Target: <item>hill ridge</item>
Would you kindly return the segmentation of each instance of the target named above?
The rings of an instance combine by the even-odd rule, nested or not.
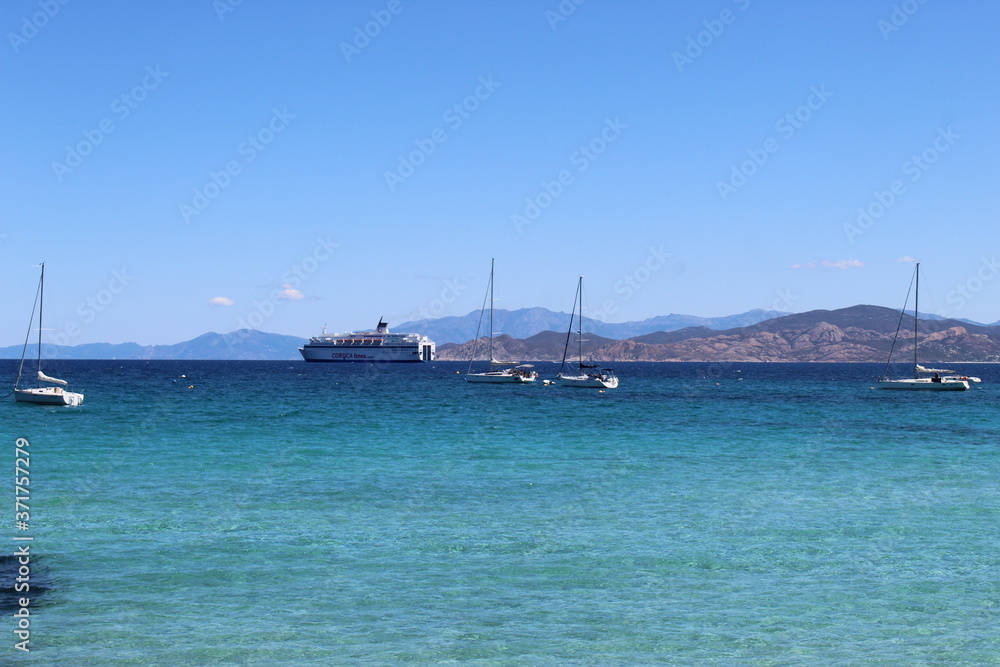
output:
[[[913,342],[907,332],[913,329],[913,316],[882,306],[859,305],[835,310],[815,310],[760,320],[751,324],[719,330],[700,325],[621,338],[609,337],[583,326],[588,339],[585,354],[594,361],[852,361],[885,362],[898,325],[903,330],[896,345],[894,361],[904,362],[912,358]],[[297,350],[307,338],[242,329],[225,334],[210,332],[176,344],[156,345],[90,343],[73,346],[42,345],[45,358],[51,359],[302,360]],[[920,359],[929,363],[956,361],[1000,361],[1000,325],[982,325],[954,319],[920,319]],[[566,338],[565,322],[556,330],[537,331],[521,339],[509,333],[495,337],[496,355],[525,361],[561,361]],[[438,360],[469,360],[474,344],[471,338],[459,343],[438,343]],[[19,359],[22,345],[0,348],[0,358]],[[36,346],[28,345],[28,356],[36,356]]]
[[[905,362],[912,358],[913,342],[905,332],[913,330],[913,315],[900,316],[899,311],[878,306],[860,305],[836,310],[816,310],[770,319],[748,326],[716,331],[699,326],[671,332],[659,332],[612,342],[598,342],[593,335],[587,354],[590,359],[603,362],[646,361],[730,362],[735,361],[784,362],[883,362],[887,360],[897,327],[902,330],[894,351],[893,361]],[[973,324],[951,319],[920,320],[920,358],[926,362],[1000,361],[1000,327]],[[560,361],[563,347],[530,345],[530,339],[521,341],[502,336],[493,342],[499,354],[525,361]],[[439,359],[468,359],[471,354],[471,343],[439,346]]]

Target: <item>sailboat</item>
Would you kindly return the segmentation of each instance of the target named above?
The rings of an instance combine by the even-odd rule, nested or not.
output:
[[[39,316],[38,329],[38,352],[36,372],[36,387],[20,387],[23,374],[25,357],[32,324],[34,320],[34,308],[22,352],[14,393],[16,402],[30,403],[46,405],[78,406],[83,404],[84,394],[70,391],[63,387],[68,387],[68,383],[64,380],[45,375],[42,371],[42,311],[44,296],[44,274],[45,266],[42,262],[40,279],[34,306],[37,307]]]
[[[926,368],[918,364],[918,343],[917,339],[918,331],[919,266],[917,262],[914,274],[914,292],[915,296],[913,341],[914,347],[913,378],[888,379],[888,369],[899,332],[898,326],[883,375],[878,381],[877,386],[882,389],[940,391],[961,391],[970,389],[969,379],[955,375],[953,371]],[[900,325],[905,311],[905,304],[900,316]],[[951,375],[940,375],[947,372]]]
[[[583,296],[582,291],[583,276],[580,276],[570,320],[560,371],[557,377],[558,383],[563,386],[594,388],[616,388],[620,382],[612,369],[601,369],[596,365],[588,365],[584,363],[583,348],[584,339],[582,330],[583,324],[582,307]],[[574,374],[567,372],[567,359],[573,327],[574,317],[579,307],[578,327],[577,331],[579,350],[578,372]]]
[[[493,312],[494,262],[491,258],[491,272],[486,296],[480,318],[479,326],[481,327],[488,300],[489,314],[489,352],[490,366],[488,371],[475,373],[472,372],[472,366],[475,360],[479,341],[479,328],[477,328],[476,341],[465,378],[469,382],[492,383],[524,383],[533,382],[538,376],[531,365],[527,364],[517,365],[517,362],[503,362],[495,359],[494,349]]]

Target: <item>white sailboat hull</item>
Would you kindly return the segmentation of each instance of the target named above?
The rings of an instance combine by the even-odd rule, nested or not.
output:
[[[904,390],[933,391],[962,391],[967,390],[971,387],[968,382],[964,380],[956,378],[906,378],[902,379],[882,379],[877,382],[880,389]]]
[[[84,397],[81,393],[67,391],[60,387],[38,387],[40,388],[19,389],[15,389],[15,401],[19,402],[46,405],[77,406],[82,405]]]
[[[618,388],[618,377],[611,375],[582,375],[574,376],[559,374],[556,381],[562,386],[588,388]]]
[[[481,373],[470,373],[465,376],[466,381],[470,382],[487,383],[523,383],[534,382],[536,377],[534,374],[526,375],[522,375],[506,371],[492,371]]]

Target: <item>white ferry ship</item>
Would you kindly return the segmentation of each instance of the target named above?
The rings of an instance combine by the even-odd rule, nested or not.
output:
[[[435,360],[436,350],[435,343],[425,336],[414,333],[390,333],[387,324],[380,318],[376,331],[352,332],[328,334],[325,327],[320,335],[312,337],[309,343],[298,349],[306,362],[382,362],[405,363],[429,362]]]

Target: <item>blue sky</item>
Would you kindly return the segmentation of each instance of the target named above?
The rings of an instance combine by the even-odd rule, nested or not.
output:
[[[986,1],[712,2],[517,1],[489,4],[395,0],[364,2],[230,0],[112,1],[9,0],[0,5],[4,92],[0,154],[0,261],[3,267],[1,346],[23,341],[41,260],[47,262],[46,326],[50,342],[176,343],[208,331],[226,332],[245,326],[307,338],[325,325],[340,330],[478,310],[495,256],[497,307],[570,310],[577,277],[583,273],[590,314],[615,323],[671,313],[718,316],[759,308],[798,312],[866,303],[901,307],[915,259],[922,261],[921,310],[986,322],[1000,320],[1000,231],[997,226],[999,5]]]

